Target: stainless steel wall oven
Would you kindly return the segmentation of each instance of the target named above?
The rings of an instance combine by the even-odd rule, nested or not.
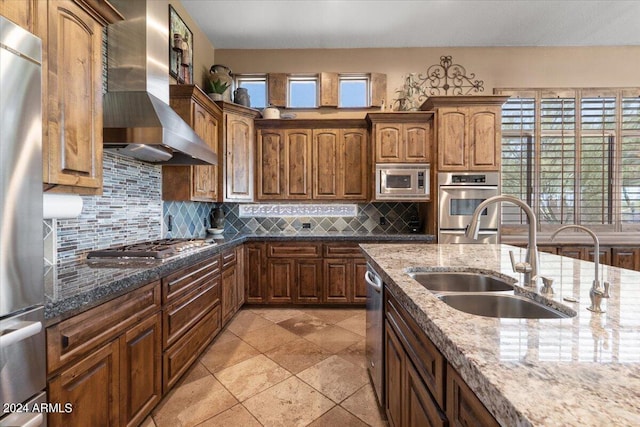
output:
[[[499,204],[492,204],[483,211],[480,222],[479,240],[467,239],[464,235],[465,227],[469,224],[475,208],[483,201],[490,197],[500,194],[499,183],[500,177],[498,172],[487,172],[483,173],[475,172],[442,172],[438,174],[439,207],[438,230],[438,243],[498,243],[499,215],[500,209]]]

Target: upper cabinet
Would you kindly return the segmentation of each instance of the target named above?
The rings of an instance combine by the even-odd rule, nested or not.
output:
[[[204,92],[194,85],[171,85],[170,90],[170,105],[181,117],[186,122],[192,126],[195,132],[209,147],[215,153],[219,153],[219,145],[222,122],[222,112],[219,106],[208,97]],[[214,202],[218,200],[218,174],[219,166],[200,165],[196,166],[163,166],[163,200],[196,201]],[[219,162],[223,161],[220,156]]]
[[[432,159],[433,131],[433,113],[411,113],[397,112],[395,113],[371,113],[366,116],[372,125],[371,134],[373,139],[375,163],[430,163]]]
[[[260,120],[256,122],[257,128],[257,160],[256,165],[257,199],[261,201],[286,200],[367,200],[368,176],[369,171],[367,133],[363,120]]]
[[[255,139],[254,132],[254,119],[259,116],[259,111],[236,104],[218,101],[218,105],[222,106],[223,116],[223,124],[221,134],[224,155],[223,194],[223,201],[236,202],[250,202],[254,200],[254,143]]]
[[[509,98],[505,96],[456,96],[446,97],[430,97],[422,106],[422,110],[435,110],[437,132],[437,171],[499,171],[501,154],[501,106]]]
[[[25,29],[33,33],[38,34],[38,24],[39,18],[38,13],[39,9],[43,11],[46,10],[46,3],[41,3],[37,0],[0,0],[0,15],[10,20]]]
[[[48,0],[47,5],[47,29],[42,35],[46,61],[42,68],[47,80],[42,94],[46,102],[43,112],[43,183],[56,187],[56,191],[74,192],[86,194],[100,194],[102,190],[102,49],[103,26],[123,19],[107,2],[96,0]]]

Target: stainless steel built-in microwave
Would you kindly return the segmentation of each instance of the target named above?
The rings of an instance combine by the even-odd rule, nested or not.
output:
[[[430,200],[430,164],[376,164],[376,200]]]

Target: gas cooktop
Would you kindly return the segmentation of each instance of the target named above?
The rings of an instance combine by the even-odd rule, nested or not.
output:
[[[193,250],[216,244],[212,240],[192,238],[194,239],[163,239],[126,245],[100,250],[88,252],[87,259],[99,259],[101,258],[112,259],[132,258],[165,259]]]

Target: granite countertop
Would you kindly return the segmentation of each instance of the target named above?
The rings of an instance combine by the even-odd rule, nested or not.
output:
[[[85,260],[58,265],[45,272],[45,317],[47,326],[51,325],[103,303],[160,278],[176,270],[187,266],[247,241],[307,241],[398,242],[432,242],[435,236],[422,234],[381,234],[348,232],[318,232],[311,231],[296,233],[240,234],[224,234],[215,238],[216,244],[193,251],[187,254],[164,261],[160,260],[139,261],[127,262],[119,265],[112,261],[104,260],[89,263]]]
[[[603,300],[602,306],[606,313],[596,314],[586,310],[590,303],[589,292],[594,275],[594,263],[544,253],[540,253],[540,273],[554,279],[555,296],[544,301],[566,312],[577,311],[576,317],[564,319],[499,319],[472,315],[451,308],[407,275],[405,269],[418,267],[464,270],[497,274],[520,280],[519,274],[512,271],[508,250],[513,250],[517,259],[524,259],[525,250],[506,245],[395,245],[392,250],[387,244],[361,244],[365,255],[382,277],[393,294],[414,318],[501,425],[518,426],[640,426],[640,272],[601,265],[603,278],[611,283],[611,298]],[[565,302],[564,297],[578,298],[578,303]],[[530,292],[519,286],[517,282],[516,293]],[[532,293],[536,299],[544,298],[537,292]]]

